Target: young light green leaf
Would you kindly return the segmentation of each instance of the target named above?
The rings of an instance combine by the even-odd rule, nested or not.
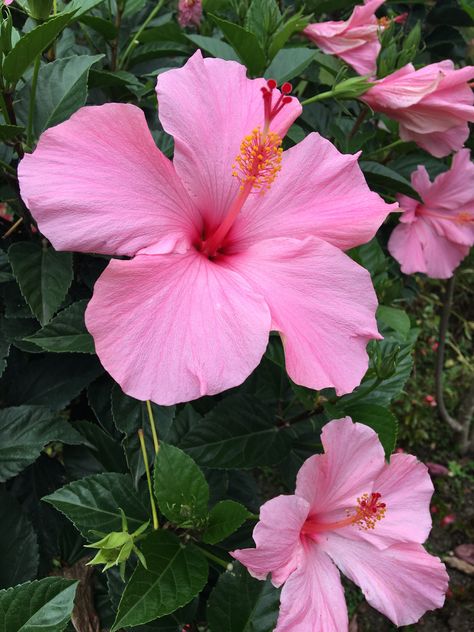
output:
[[[403,336],[406,336],[410,330],[410,319],[408,315],[404,310],[384,305],[379,305],[377,312],[377,319],[382,323],[382,331],[385,327],[389,327]]]
[[[24,339],[37,345],[46,351],[60,353],[72,352],[87,353],[93,354],[95,352],[94,347],[94,342],[92,337],[85,328],[84,315],[88,302],[86,299],[75,303],[63,310],[46,325],[36,333]]]
[[[14,275],[20,287],[22,294],[29,305],[33,313],[43,326],[48,323],[63,301],[71,284],[73,276],[72,263],[72,253],[58,252],[51,248],[45,248],[39,243],[19,242],[12,245],[9,249],[8,254]]]
[[[161,443],[155,462],[154,477],[154,489],[160,510],[170,521],[179,526],[186,527],[200,527],[208,516],[209,488],[203,473],[190,456],[186,454],[180,449],[173,446]]]
[[[131,626],[138,626],[173,612],[191,601],[203,588],[207,582],[208,568],[206,557],[194,546],[184,546],[175,535],[167,531],[160,530],[152,534],[139,544],[147,564],[147,570],[140,563],[136,568],[123,593],[111,632]]]
[[[34,28],[34,29],[22,36],[13,48],[7,55],[3,63],[3,73],[6,80],[14,85],[20,79],[29,66],[42,51],[52,44],[55,39],[71,20],[73,13],[68,9],[67,13],[61,14]]]
[[[209,514],[208,524],[202,536],[202,540],[209,544],[215,544],[229,536],[240,527],[250,514],[244,506],[237,502],[230,500],[223,500],[216,504],[212,509]]]
[[[131,532],[137,529],[148,520],[147,511],[138,496],[129,476],[116,473],[105,473],[87,477],[73,482],[44,497],[44,501],[52,505],[66,516],[87,539],[97,539],[96,532],[107,533],[114,531],[120,531],[122,527],[122,516],[120,510],[124,512]]]
[[[42,580],[24,584],[0,591],[0,631],[9,632],[62,632],[69,621],[72,612],[76,590],[78,582],[54,577],[49,577]]]
[[[0,413],[0,483],[14,476],[36,460],[44,446],[52,441],[58,441],[69,444],[87,444],[86,440],[66,421],[60,418],[53,412],[46,408],[38,406],[17,406],[3,409]]]

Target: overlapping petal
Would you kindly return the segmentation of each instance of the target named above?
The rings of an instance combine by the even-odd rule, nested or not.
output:
[[[305,238],[309,235],[314,235],[341,249],[347,249],[369,241],[389,213],[397,209],[397,204],[386,204],[381,197],[369,189],[357,161],[358,155],[342,154],[327,140],[316,133],[311,133],[301,142],[283,153],[282,169],[269,191],[262,195],[253,195],[248,199],[229,236],[231,250],[241,250],[262,240],[277,237]]]
[[[329,533],[319,546],[329,555],[342,572],[359,586],[370,604],[385,615],[397,626],[407,625],[417,622],[426,611],[439,608],[443,605],[448,583],[448,577],[444,566],[437,557],[429,555],[420,544],[414,543],[397,544],[383,550],[375,549],[371,544],[361,541],[348,540],[337,533]]]
[[[205,219],[207,231],[212,232],[225,215],[239,190],[238,178],[232,177],[232,165],[239,152],[242,139],[258,126],[263,127],[264,115],[261,87],[267,84],[263,79],[247,79],[245,67],[238,63],[208,58],[204,59],[198,50],[181,69],[168,71],[159,76],[157,86],[159,116],[165,130],[174,136],[175,144],[174,163],[176,170]],[[271,129],[282,137],[301,112],[301,106],[295,98],[274,118]],[[275,89],[274,94],[279,95],[279,91]]]
[[[298,570],[293,573],[286,582],[282,590],[280,612],[275,632],[348,632],[348,617],[344,594],[338,570],[326,554],[309,541],[305,541],[304,546],[305,550]]]
[[[19,181],[23,199],[37,221],[40,229],[58,250],[70,250],[120,255],[133,255],[142,248],[153,246],[155,253],[186,249],[202,228],[202,220],[177,176],[172,163],[158,150],[148,129],[143,112],[137,107],[127,104],[107,104],[82,108],[64,123],[49,129],[42,135],[35,151],[25,156],[19,166]]]
[[[86,314],[86,325],[94,338],[96,350],[103,365],[127,394],[142,400],[150,399],[165,406],[220,392],[242,383],[259,362],[266,348],[270,326],[270,314],[265,301],[237,274],[208,260],[192,248],[186,254],[140,255],[129,261],[113,260],[96,283]]]
[[[349,417],[332,421],[325,425],[320,438],[324,448],[324,454],[312,456],[305,461],[298,473],[295,493],[308,501],[311,506],[311,515],[316,515],[323,523],[346,517],[345,511],[355,505],[356,499],[364,493],[372,493],[374,481],[378,478],[383,470],[385,461],[384,452],[377,435],[373,430],[364,424],[354,423]],[[341,516],[330,516],[331,512],[342,512]]]
[[[368,367],[368,357],[365,349],[368,341],[379,337],[375,317],[377,301],[368,272],[359,266],[337,248],[317,238],[310,237],[304,240],[279,238],[263,241],[243,252],[227,257],[226,263],[244,277],[253,288],[264,296],[272,314],[272,328],[280,332],[284,345],[287,373],[297,383],[317,390],[333,385],[339,394],[350,392],[359,384]]]

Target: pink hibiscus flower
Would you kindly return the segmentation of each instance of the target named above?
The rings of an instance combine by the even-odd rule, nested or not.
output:
[[[191,24],[199,27],[202,17],[202,4],[201,0],[179,0],[178,7],[178,23],[183,28]]]
[[[368,189],[355,155],[341,155],[331,143],[314,133],[288,151],[281,152],[281,139],[302,109],[298,101],[286,94],[292,87],[285,83],[280,94],[273,81],[249,80],[242,65],[217,59],[203,59],[199,51],[182,68],[161,74],[157,86],[160,118],[164,128],[175,138],[173,163],[157,149],[140,109],[124,103],[82,108],[67,121],[44,132],[35,151],[20,162],[19,175],[22,196],[47,237],[57,249],[130,256],[132,260],[112,260],[96,284],[86,314],[86,324],[95,341],[96,351],[104,367],[130,396],[167,405],[221,392],[242,383],[257,365],[266,349],[270,329],[280,331],[284,342],[288,373],[295,382],[317,389],[333,385],[340,394],[354,390],[369,365],[365,348],[368,340],[379,337],[374,316],[377,303],[369,274],[341,251],[369,240],[393,206]]]
[[[280,495],[261,506],[260,519],[252,534],[258,548],[233,551],[232,555],[243,563],[255,578],[264,579],[269,572],[274,586],[284,585],[281,595],[281,606],[276,632],[348,632],[348,618],[344,595],[337,567],[361,588],[368,602],[399,626],[416,622],[427,610],[442,607],[448,584],[447,572],[439,559],[428,554],[422,546],[431,528],[429,502],[433,492],[433,486],[426,467],[409,454],[392,454],[390,464],[386,464],[383,449],[375,432],[367,426],[345,419],[329,422],[323,429],[321,437],[325,453],[308,458],[298,472],[295,495]]]
[[[474,243],[474,165],[470,159],[469,149],[463,149],[454,156],[451,168],[431,182],[424,166],[420,166],[411,176],[412,187],[421,195],[422,203],[404,195],[396,196],[403,212],[400,218],[400,223],[392,232],[388,245],[389,252],[401,265],[402,271],[407,274],[422,272],[433,278],[449,278]]]
[[[410,64],[380,80],[361,97],[374,111],[381,112],[400,123],[400,139],[414,142],[434,156],[443,157],[454,151],[461,149],[469,134],[468,122],[474,122],[474,95],[467,82],[474,77],[474,65],[455,70],[452,60],[447,60],[432,64],[417,70]]]
[[[355,7],[348,21],[331,21],[310,24],[302,32],[326,53],[338,56],[353,68],[361,75],[375,75],[377,66],[376,62],[381,46],[378,35],[379,29],[378,21],[374,13],[386,0],[366,0],[365,4]]]

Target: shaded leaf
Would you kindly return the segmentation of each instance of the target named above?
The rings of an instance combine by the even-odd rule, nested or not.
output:
[[[266,65],[265,55],[255,34],[248,31],[242,27],[217,17],[209,13],[209,16],[221,30],[227,40],[240,57],[241,61],[245,64],[252,75],[261,75]]]
[[[276,55],[270,65],[264,73],[265,77],[274,78],[278,84],[288,81],[292,79],[303,71],[311,62],[314,59],[315,51],[308,48],[290,48],[280,50]]]
[[[244,506],[232,500],[223,500],[216,504],[209,513],[209,520],[206,528],[202,535],[202,540],[209,544],[215,544],[229,536],[241,526],[250,514]]]
[[[240,61],[239,57],[231,46],[222,41],[212,37],[208,37],[200,35],[187,35],[188,39],[201,49],[209,53],[214,57],[226,60]]]

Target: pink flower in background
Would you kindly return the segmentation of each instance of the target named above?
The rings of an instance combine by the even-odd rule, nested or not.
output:
[[[332,21],[310,24],[302,32],[326,53],[338,56],[351,66],[361,75],[375,75],[377,66],[376,62],[381,46],[378,36],[379,28],[378,21],[374,13],[386,0],[367,0],[365,4],[356,6],[348,21]]]
[[[374,111],[381,112],[400,123],[400,139],[407,141],[413,141],[433,156],[442,157],[462,148],[469,134],[468,122],[474,122],[474,98],[473,93],[467,82],[474,77],[474,65],[455,70],[452,60],[446,60],[442,62],[431,64],[416,71],[411,63],[379,81],[361,97]]]
[[[393,454],[389,464],[385,463],[384,451],[375,432],[369,427],[346,418],[328,423],[323,429],[321,437],[325,452],[308,458],[298,472],[295,495],[280,495],[261,506],[259,521],[253,532],[256,548],[233,551],[232,555],[244,564],[255,578],[263,579],[270,573],[274,586],[283,585],[279,618],[275,632],[348,632],[347,609],[337,567],[361,588],[368,602],[398,626],[414,623],[428,610],[442,607],[448,584],[448,577],[444,566],[437,557],[429,555],[422,546],[431,528],[429,503],[434,489],[426,468],[411,455]]]
[[[199,27],[202,17],[202,0],[179,0],[178,7],[178,19],[179,25],[183,28],[192,24]]]
[[[431,182],[424,166],[420,166],[411,176],[412,187],[419,193],[423,203],[401,194],[397,198],[403,211],[400,217],[400,223],[393,231],[388,243],[389,252],[401,265],[402,271],[407,274],[422,272],[433,278],[449,278],[474,243],[474,165],[470,159],[469,149],[463,149],[454,156],[451,168]]]
[[[266,348],[270,330],[280,331],[284,343],[287,371],[295,382],[317,389],[334,386],[339,393],[351,392],[360,382],[369,364],[365,348],[368,340],[379,337],[375,319],[377,301],[368,272],[341,251],[370,240],[388,213],[396,208],[368,189],[355,155],[341,155],[331,143],[315,133],[283,153],[280,140],[301,111],[300,103],[288,94],[292,86],[284,83],[281,94],[273,81],[247,79],[243,65],[218,59],[203,59],[199,51],[182,68],[161,74],[157,86],[160,119],[166,131],[174,137],[175,150],[173,163],[157,149],[141,111],[133,105],[115,104],[82,108],[67,121],[44,132],[34,153],[26,156],[18,166],[22,197],[55,249],[132,256],[131,260],[112,260],[96,283],[85,317],[102,364],[128,395],[166,405],[211,395],[241,384],[258,364]]]

